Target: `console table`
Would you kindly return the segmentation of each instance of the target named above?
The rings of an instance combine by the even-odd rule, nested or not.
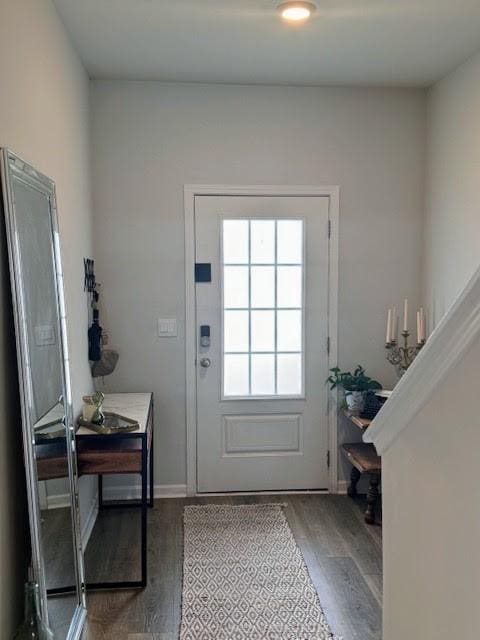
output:
[[[355,443],[346,443],[342,445],[342,451],[352,466],[350,481],[347,492],[350,497],[355,497],[357,494],[357,485],[360,478],[363,473],[367,473],[370,477],[370,484],[367,496],[367,507],[365,513],[365,522],[368,524],[375,524],[375,507],[379,497],[379,486],[381,479],[381,458],[378,454],[373,444],[361,442]],[[370,426],[371,420],[357,417],[344,410],[344,415],[360,430],[364,431]]]
[[[78,475],[98,475],[99,510],[131,507],[141,509],[141,580],[87,583],[87,589],[144,588],[147,583],[147,509],[153,507],[154,489],[153,477],[154,435],[153,408],[153,393],[119,393],[117,394],[106,394],[103,406],[104,410],[120,414],[137,421],[140,426],[138,430],[126,433],[108,434],[99,434],[83,427],[76,431]],[[141,500],[105,501],[103,497],[103,475],[135,474],[141,476]]]

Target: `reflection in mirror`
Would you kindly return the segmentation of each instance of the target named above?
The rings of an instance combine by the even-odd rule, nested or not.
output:
[[[58,403],[34,425],[35,448],[39,488],[41,521],[45,575],[47,593],[75,584],[75,558],[72,552],[72,524],[70,507],[62,502],[56,507],[57,496],[65,496],[68,492],[68,479],[69,475],[65,429],[64,423],[65,413],[62,403]],[[75,593],[60,596],[48,595],[48,608],[50,625],[57,638],[65,638],[77,604],[77,597]]]
[[[84,596],[79,587],[83,574],[78,538],[75,487],[75,462],[73,458],[69,372],[67,368],[62,284],[55,205],[54,184],[11,153],[4,150],[2,154],[2,174],[15,314],[20,383],[21,387],[25,457],[29,494],[29,506],[32,535],[32,561],[42,600],[43,615],[58,640],[74,637],[84,610]]]
[[[56,405],[62,393],[62,362],[60,345],[58,308],[56,294],[55,268],[52,241],[52,229],[49,197],[21,179],[14,178],[13,187],[15,200],[17,241],[21,256],[22,294],[24,301],[33,405],[30,409],[34,423],[41,419]]]

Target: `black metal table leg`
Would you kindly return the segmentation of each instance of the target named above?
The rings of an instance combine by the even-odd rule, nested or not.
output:
[[[148,477],[147,460],[147,439],[146,436],[142,438],[142,468],[141,479],[142,487],[141,500],[133,500],[121,502],[111,501],[104,502],[103,497],[99,492],[99,504],[103,510],[115,509],[136,508],[141,510],[141,579],[137,580],[98,582],[87,582],[86,586],[87,590],[102,590],[144,588],[147,582],[147,511],[148,507],[147,492],[147,481]],[[101,476],[99,475],[99,491],[103,490]],[[57,595],[59,590],[46,592],[50,595]],[[67,592],[67,587],[62,593]],[[74,591],[73,586],[70,590]]]
[[[141,516],[142,520],[141,527],[141,577],[142,587],[145,587],[147,583],[147,510],[148,506],[147,497],[148,464],[147,455],[147,448],[148,442],[146,434],[142,441],[142,485],[141,508]]]
[[[99,473],[98,478],[98,503],[99,509],[103,508],[103,475]]]
[[[106,474],[98,474],[98,504],[100,510],[135,508],[140,509],[141,523],[141,548],[140,555],[141,573],[140,580],[136,580],[101,582],[86,582],[86,590],[106,590],[121,589],[144,588],[147,584],[147,558],[148,554],[147,543],[147,519],[148,509],[154,507],[154,451],[153,398],[144,433],[131,433],[123,435],[124,439],[137,438],[141,440],[141,470],[138,472],[141,478],[141,500],[136,499],[123,501],[113,500],[104,500],[103,489],[103,475],[114,475],[119,472],[113,471]],[[68,593],[75,592],[76,588],[71,586],[47,590],[48,595],[61,595]],[[96,439],[106,438],[109,436],[95,436]]]
[[[76,586],[66,586],[68,587],[51,588],[47,589],[47,596],[58,596],[69,595],[77,592],[77,590]]]
[[[149,466],[149,472],[150,494],[149,507],[152,508],[154,507],[154,435],[152,432],[151,439],[150,447]]]

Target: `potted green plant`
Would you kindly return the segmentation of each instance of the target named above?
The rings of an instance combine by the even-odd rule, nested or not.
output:
[[[358,414],[362,412],[364,407],[366,394],[373,391],[381,390],[382,386],[379,382],[371,378],[365,374],[365,369],[358,364],[353,373],[349,371],[342,372],[339,367],[330,368],[330,375],[325,383],[329,384],[331,389],[340,388],[344,390],[345,396],[345,404],[347,409],[354,414]]]

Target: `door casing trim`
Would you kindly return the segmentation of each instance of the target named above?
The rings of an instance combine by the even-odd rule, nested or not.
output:
[[[328,333],[329,337],[328,368],[336,366],[338,359],[338,274],[339,252],[339,210],[340,190],[338,185],[321,186],[316,185],[207,185],[185,184],[184,189],[185,244],[185,341],[186,385],[186,448],[187,496],[197,495],[197,435],[196,350],[195,282],[194,277],[195,251],[195,197],[200,195],[209,196],[321,196],[329,198],[329,222],[330,226],[329,241],[328,308]],[[337,408],[335,398],[329,393],[328,410],[328,437],[330,457],[329,478],[329,493],[338,493],[338,447]]]

